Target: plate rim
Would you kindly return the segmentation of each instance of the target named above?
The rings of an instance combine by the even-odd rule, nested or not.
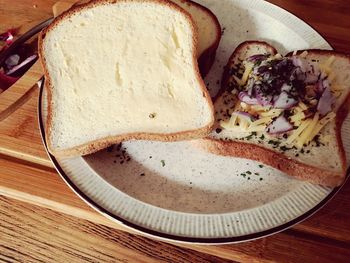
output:
[[[346,177],[342,185],[334,189],[322,200],[319,203],[303,214],[283,224],[269,229],[254,233],[239,236],[215,238],[187,237],[185,236],[170,234],[150,229],[129,221],[109,211],[94,201],[79,188],[69,177],[65,172],[55,157],[48,151],[42,113],[42,100],[45,81],[45,77],[43,77],[39,86],[38,107],[38,112],[37,114],[39,127],[41,138],[45,148],[46,153],[53,164],[56,170],[62,179],[77,196],[96,211],[115,222],[120,224],[127,228],[147,236],[161,240],[181,243],[207,245],[217,245],[238,243],[250,241],[270,236],[279,233],[296,225],[302,222],[310,217],[325,206],[342,188],[346,183],[350,175],[350,166],[346,173]],[[307,22],[297,16],[292,12],[284,8],[269,2],[264,1],[266,4],[274,6],[283,10],[308,25],[313,30],[319,34],[332,49],[334,49],[332,45],[312,26]]]

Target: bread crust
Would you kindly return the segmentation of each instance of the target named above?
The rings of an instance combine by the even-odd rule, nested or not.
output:
[[[214,124],[214,107],[204,82],[201,77],[197,61],[198,33],[191,16],[184,10],[177,5],[167,0],[94,0],[77,6],[76,6],[64,12],[60,15],[45,29],[39,34],[38,45],[38,51],[40,60],[43,67],[46,82],[45,86],[47,93],[48,111],[46,123],[46,140],[49,152],[55,156],[64,158],[69,157],[73,157],[90,154],[117,143],[128,140],[143,140],[170,141],[189,140],[203,137],[209,134]],[[53,147],[51,140],[52,136],[53,108],[52,90],[53,90],[52,82],[46,65],[46,61],[43,50],[43,43],[46,35],[58,25],[63,20],[83,10],[95,7],[101,5],[116,4],[121,2],[156,3],[166,6],[182,14],[189,23],[192,30],[193,36],[192,50],[193,50],[192,62],[197,80],[200,85],[202,93],[210,108],[211,114],[211,121],[205,126],[199,129],[167,134],[145,133],[132,133],[104,138],[87,143],[71,148],[62,150],[58,150]]]
[[[331,187],[336,187],[342,184],[346,175],[346,158],[341,136],[341,128],[345,119],[347,116],[350,109],[350,93],[337,111],[336,124],[336,140],[337,142],[342,165],[342,172],[340,173],[335,172],[308,165],[287,157],[281,153],[263,147],[258,145],[239,141],[228,141],[211,138],[207,138],[194,142],[198,147],[215,154],[227,156],[231,156],[250,159],[261,162],[277,169],[291,176],[320,185]],[[310,53],[318,54],[335,55],[345,57],[350,60],[350,56],[339,52],[324,50],[312,49],[307,51]],[[270,45],[264,42],[248,41],[250,42],[243,42],[235,51],[230,58],[228,65],[234,57],[237,50],[251,44],[255,44]],[[216,99],[225,91],[228,78],[228,69],[225,69],[225,72],[223,76],[223,86],[221,87],[220,94]],[[302,50],[297,52],[300,54],[306,50]],[[291,52],[287,56],[292,54]]]
[[[209,9],[197,3],[190,0],[182,0],[183,2],[187,2],[195,6],[196,6],[204,11],[211,17],[212,21],[215,25],[216,29],[216,39],[211,46],[210,46],[199,55],[198,61],[200,72],[203,78],[207,75],[215,61],[216,53],[217,50],[222,36],[222,31],[220,23],[218,19],[214,13]]]

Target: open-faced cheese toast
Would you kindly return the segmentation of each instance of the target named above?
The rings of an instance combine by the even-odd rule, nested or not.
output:
[[[265,163],[297,178],[326,186],[339,186],[344,180],[346,173],[346,160],[341,138],[341,126],[349,110],[350,74],[350,57],[346,55],[332,51],[322,50],[311,50],[294,52],[284,57],[277,53],[275,48],[265,42],[243,42],[233,53],[226,67],[222,83],[222,88],[214,102],[215,114],[216,121],[214,130],[209,137],[198,142],[201,147],[213,153],[252,159]]]

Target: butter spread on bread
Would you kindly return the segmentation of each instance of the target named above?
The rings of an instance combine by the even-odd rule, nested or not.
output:
[[[72,9],[60,16],[42,33],[39,41],[40,55],[47,81],[48,101],[47,139],[50,152],[59,156],[74,156],[88,154],[118,142],[130,139],[147,139],[169,141],[204,137],[210,131],[214,120],[212,103],[199,72],[196,60],[197,50],[198,34],[189,15],[176,5],[167,1],[147,0],[106,1],[91,2]]]
[[[223,79],[223,87],[214,104],[216,112],[216,119],[215,130],[208,139],[203,142],[203,147],[215,153],[249,158],[261,161],[283,171],[292,176],[327,186],[337,186],[344,180],[346,171],[345,156],[340,136],[341,124],[348,111],[349,103],[350,79],[350,57],[333,51],[312,50],[296,52],[283,57],[271,46],[262,42],[244,42],[237,48],[230,59],[225,71]]]

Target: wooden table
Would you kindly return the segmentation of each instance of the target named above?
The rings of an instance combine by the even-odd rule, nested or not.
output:
[[[76,196],[63,182],[53,168],[45,153],[39,133],[36,113],[38,92],[16,112],[0,124],[0,261],[9,262],[17,261],[24,262],[76,262],[81,261],[104,262],[211,262],[240,261],[255,262],[259,261],[308,262],[345,262],[350,260],[350,181],[326,207],[306,221],[284,232],[259,240],[235,245],[205,246],[171,244],[153,240],[131,232],[99,215]],[[350,6],[348,1],[340,0],[270,0],[274,3],[296,14],[314,27],[331,43],[336,50],[350,53]],[[51,7],[55,0],[0,0],[0,31],[34,21],[43,20],[51,15]]]

